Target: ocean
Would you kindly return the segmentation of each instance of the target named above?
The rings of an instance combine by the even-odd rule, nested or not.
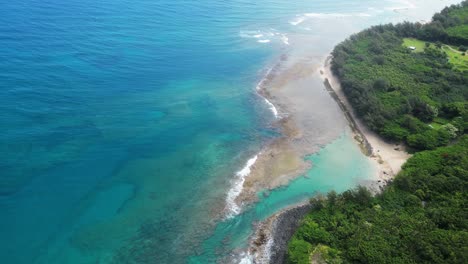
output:
[[[343,191],[373,177],[375,172],[370,160],[361,153],[345,123],[317,119],[308,126],[308,133],[319,136],[328,133],[324,127],[335,126],[340,135],[317,146],[320,150],[304,157],[313,167],[283,187],[258,193],[258,202],[248,205],[237,204],[230,199],[242,188],[242,180],[255,164],[255,156],[282,135],[275,123],[287,114],[258,93],[256,89],[270,69],[285,55],[295,61],[309,56],[321,62],[336,44],[351,34],[371,25],[406,20],[418,21],[430,19],[432,13],[455,1],[300,0],[296,2],[275,0],[192,1],[182,0],[100,0],[18,0],[0,2],[0,181],[0,258],[3,263],[214,263],[249,261],[244,252],[255,225],[283,208],[305,201],[313,195],[331,190]],[[310,104],[310,113],[339,112],[335,102],[329,97],[319,105]],[[320,81],[305,84],[322,95],[324,88]]]

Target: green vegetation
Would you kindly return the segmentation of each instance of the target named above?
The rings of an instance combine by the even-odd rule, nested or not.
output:
[[[463,135],[468,128],[468,56],[451,45],[460,43],[467,44],[461,40],[448,37],[445,27],[452,28],[468,21],[460,19],[468,9],[468,0],[459,5],[450,7],[434,16],[434,22],[425,25],[409,23],[377,26],[352,36],[347,40],[336,47],[333,53],[332,70],[341,81],[345,93],[358,115],[362,117],[369,127],[390,140],[403,141],[415,150],[433,149],[444,145],[458,136]],[[434,119],[439,117],[449,121],[442,126],[431,125]],[[417,48],[414,52],[408,49],[409,45]],[[455,18],[449,14],[457,14]]]
[[[421,36],[422,39],[435,38],[440,41],[445,42],[462,45],[466,45],[468,42],[468,8],[467,10],[468,5],[467,1],[463,1],[460,5],[455,5],[444,9],[433,17],[433,21],[430,25],[426,27],[428,30],[426,31],[429,36],[424,37],[424,35]]]
[[[468,8],[460,9],[455,8],[451,9],[446,9],[446,17],[450,17],[452,20],[443,19],[442,17],[441,21],[447,27],[446,31],[449,38],[455,41],[464,42],[466,43],[468,40]]]
[[[326,199],[318,197],[310,201],[317,206],[305,218],[291,240],[289,246],[288,257],[289,263],[310,263],[310,258],[317,258],[317,252],[322,252],[318,258],[327,263],[465,263],[468,259],[468,211],[467,207],[468,195],[466,188],[468,181],[468,136],[463,136],[457,144],[431,151],[420,152],[410,158],[397,178],[380,194],[374,197],[363,187],[338,194],[330,192]]]
[[[453,65],[454,69],[455,69],[468,73],[468,56],[466,52],[458,51],[456,47],[451,47],[447,45],[443,45],[442,48],[449,58],[449,62]]]
[[[466,37],[468,34],[468,25],[459,25],[461,26],[452,27],[447,29],[447,31],[448,35],[452,37],[466,39]]]
[[[468,56],[465,51],[460,51],[459,48],[443,44],[440,49],[447,55],[450,64],[452,64],[453,68],[460,71],[468,71]],[[417,48],[412,52],[424,52],[426,48],[437,48],[437,44],[430,42],[426,42],[413,38],[403,38],[403,46],[408,48],[413,47]],[[468,36],[468,31],[467,34]],[[462,47],[463,50],[463,46]]]
[[[426,46],[426,42],[413,38],[404,38],[403,41],[404,41],[403,44],[405,47],[414,47],[417,48],[413,51],[416,52],[422,52],[424,51]]]
[[[371,128],[386,138],[405,142],[417,153],[407,161],[398,175],[380,194],[374,196],[363,186],[340,194],[331,191],[326,197],[316,197],[310,200],[315,207],[302,221],[288,245],[288,264],[321,263],[468,263],[468,257],[468,160],[468,71],[466,53],[468,36],[463,28],[468,24],[468,0],[458,5],[452,6],[435,15],[432,22],[426,25],[407,23],[374,27],[353,36],[335,48],[333,55],[332,69],[341,82],[345,93],[356,111]],[[415,46],[415,51],[409,50],[409,46]]]

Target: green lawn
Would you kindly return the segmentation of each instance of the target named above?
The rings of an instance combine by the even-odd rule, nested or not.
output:
[[[468,71],[468,56],[467,54],[463,55],[461,52],[455,51],[453,50],[459,50],[457,49],[459,48],[451,46],[451,50],[448,45],[443,45],[442,48],[446,53],[449,59],[449,62],[453,65],[455,69],[457,69],[461,71]],[[406,47],[414,46],[417,49],[413,52],[423,52],[425,47],[425,41],[417,40],[419,39],[409,38],[404,38],[404,43],[402,44]],[[435,46],[432,42],[430,47],[434,47]]]
[[[464,54],[460,52],[456,52],[452,50],[446,45],[445,44],[442,48],[447,54],[449,58],[450,63],[454,64],[454,68],[463,71],[468,71],[468,56],[467,54],[463,55]],[[458,49],[455,47],[451,47],[456,50]]]
[[[411,38],[404,38],[404,43],[403,45],[407,47],[411,47],[412,46],[416,48],[417,49],[413,52],[423,52],[425,48],[425,42],[417,39]]]

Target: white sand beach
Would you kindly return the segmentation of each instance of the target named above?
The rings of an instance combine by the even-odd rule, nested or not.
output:
[[[323,79],[328,79],[329,83],[341,102],[347,110],[359,130],[371,146],[372,148],[372,153],[370,153],[370,158],[374,160],[377,164],[378,172],[378,182],[377,186],[383,186],[388,181],[394,178],[400,171],[402,166],[411,155],[407,153],[404,145],[387,142],[373,131],[370,130],[355,113],[350,103],[344,94],[340,83],[337,77],[332,73],[331,66],[331,55],[326,60],[323,68],[321,71]]]

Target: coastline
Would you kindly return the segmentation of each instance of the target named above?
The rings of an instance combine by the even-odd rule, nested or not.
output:
[[[256,86],[256,92],[264,101],[275,117],[272,126],[278,129],[281,136],[269,142],[255,156],[245,163],[244,168],[238,172],[226,200],[226,214],[228,218],[236,215],[242,212],[244,207],[258,201],[258,193],[262,190],[271,190],[285,185],[305,172],[313,166],[305,157],[318,151],[325,145],[331,142],[342,134],[341,126],[329,121],[325,121],[318,131],[316,124],[322,120],[338,120],[341,115],[339,111],[318,110],[310,109],[308,102],[303,102],[304,98],[315,98],[328,97],[327,108],[335,108],[334,103],[325,92],[318,89],[310,89],[310,78],[315,78],[317,82],[321,83],[317,74],[321,60],[308,58],[299,60],[282,55],[274,66],[268,69],[263,77]],[[311,124],[315,126],[311,129]]]
[[[325,57],[315,58],[294,59],[292,65],[289,56],[283,55],[275,66],[268,69],[266,74],[256,87],[257,94],[264,100],[276,118],[274,125],[278,127],[282,136],[266,145],[256,156],[256,162],[251,167],[251,172],[245,176],[240,194],[236,197],[235,202],[241,209],[237,213],[242,212],[242,206],[251,204],[258,199],[257,194],[259,190],[270,190],[285,185],[314,165],[303,160],[304,156],[315,153],[318,149],[297,147],[312,138],[304,127],[304,120],[299,117],[302,113],[298,113],[298,107],[294,106],[295,101],[290,98],[291,94],[297,97],[298,93],[291,92],[291,86],[298,83],[297,79],[310,82],[308,88],[316,83],[309,80],[318,77],[326,91],[327,96],[334,101],[339,108],[340,116],[350,128],[354,139],[364,155],[371,159],[376,171],[370,180],[362,180],[359,184],[368,188],[372,193],[377,194],[401,171],[401,167],[411,156],[404,145],[390,143],[369,129],[357,115],[344,93],[339,80],[331,71],[331,53]],[[284,209],[258,224],[253,228],[257,231],[250,237],[247,253],[244,257],[245,262],[239,263],[283,263],[287,250],[287,243],[293,234],[300,220],[308,211],[302,211],[305,207],[309,209],[314,205],[301,203]],[[315,147],[320,148],[333,140],[336,135],[328,135],[328,138],[323,138],[315,141]],[[306,109],[307,113],[315,110]],[[300,217],[298,211],[302,212]],[[318,137],[322,135],[312,135]]]
[[[288,61],[287,56],[282,56],[279,63],[269,69],[256,88],[258,95],[262,97],[270,108],[275,117],[274,125],[280,130],[282,136],[269,143],[258,153],[247,161],[244,168],[239,172],[226,200],[226,210],[229,218],[242,212],[243,206],[251,204],[258,199],[257,193],[262,190],[271,190],[288,184],[292,180],[312,167],[314,165],[304,159],[305,156],[317,152],[321,146],[327,144],[337,137],[340,133],[330,133],[322,138],[318,138],[305,134],[307,129],[301,126],[304,122],[300,119],[297,109],[293,110],[295,95],[291,95],[291,87],[286,87],[294,78],[307,80],[307,76],[318,75],[322,84],[326,88],[327,94],[339,107],[339,113],[347,126],[351,128],[353,137],[363,153],[373,161],[376,169],[375,178],[359,183],[369,188],[374,193],[378,192],[399,173],[401,167],[411,155],[406,152],[404,145],[389,143],[368,128],[354,112],[342,89],[339,81],[333,74],[331,70],[331,54],[323,60],[320,68],[316,65],[300,63],[287,67],[283,67]],[[307,90],[303,86],[297,90]]]
[[[330,95],[338,104],[352,131],[353,137],[360,148],[363,154],[373,161],[376,168],[376,173],[374,178],[361,184],[375,194],[379,193],[400,171],[402,166],[411,155],[406,152],[404,145],[388,143],[381,137],[367,127],[356,115],[351,105],[344,94],[340,83],[337,77],[332,74],[330,62],[332,58],[330,54],[324,62],[320,72],[325,87]],[[245,257],[246,263],[263,263],[280,264],[285,263],[288,242],[293,235],[299,224],[301,219],[309,212],[313,205],[307,202],[294,205],[284,209],[265,220],[257,225],[255,234],[251,237],[247,253]]]
[[[312,209],[313,205],[307,202],[293,205],[278,212],[256,226],[256,231],[250,241],[248,251],[239,263],[262,264],[266,263],[275,264],[280,264],[285,262],[288,243],[295,231],[300,226],[300,220]]]
[[[321,74],[324,79],[325,86],[329,91],[331,95],[337,102],[343,110],[344,115],[348,118],[349,124],[355,135],[354,138],[360,146],[364,154],[370,158],[375,162],[378,172],[376,176],[376,182],[367,184],[368,188],[375,193],[378,192],[401,171],[401,167],[411,156],[406,150],[406,146],[399,144],[389,143],[365,125],[359,117],[355,113],[353,108],[345,95],[340,82],[331,69],[331,63],[332,57],[330,54],[325,61]]]
[[[375,172],[370,180],[363,180],[358,184],[366,187],[374,194],[381,192],[386,185],[391,182],[400,171],[402,166],[412,155],[407,152],[405,145],[388,142],[367,127],[364,123],[356,114],[352,106],[345,95],[338,78],[332,73],[331,64],[332,55],[330,53],[326,58],[322,56],[320,65],[316,68],[305,68],[295,74],[295,78],[301,79],[307,76],[317,75],[321,79],[329,97],[333,99],[340,108],[340,112],[346,121],[346,126],[350,127],[354,139],[364,155],[370,159],[375,168]],[[307,203],[300,203],[288,207],[278,212],[272,216],[254,226],[255,232],[249,239],[248,253],[243,253],[241,263],[285,263],[288,242],[295,232],[301,220],[314,205]],[[283,146],[291,147],[291,142],[307,139],[309,135],[303,135],[302,122],[290,110],[295,108],[285,95],[277,91],[292,79],[283,79],[275,82],[271,80],[277,78],[268,76],[271,72],[274,76],[276,71],[273,67],[267,72],[266,81],[262,80],[257,87],[257,93],[263,97],[277,119],[276,123],[280,128],[283,136],[279,141],[283,140]],[[310,168],[314,164],[306,164],[302,169],[283,178],[283,184],[287,184],[289,180],[293,179],[306,169]],[[253,166],[253,171],[269,164],[270,161],[266,154],[265,160],[261,160]],[[272,189],[281,185],[267,187],[259,185],[250,189],[251,195],[255,195],[255,191],[261,189]],[[280,144],[276,150],[280,153],[290,148],[283,148]],[[304,153],[292,147],[295,152],[296,156]],[[242,203],[250,200],[241,198],[237,201]],[[266,149],[271,149],[273,144],[268,145]],[[420,20],[421,23],[427,23],[427,20]],[[259,155],[265,154],[263,149]],[[282,62],[287,61],[282,56]],[[400,11],[395,9],[395,14]],[[292,69],[290,65],[288,70]]]
[[[242,169],[238,171],[227,196],[225,213],[228,218],[232,217],[242,212],[244,207],[258,201],[258,193],[262,190],[271,190],[285,185],[305,172],[313,166],[305,157],[316,152],[322,147],[340,136],[344,131],[344,127],[350,126],[353,137],[364,154],[372,160],[376,168],[375,178],[363,181],[358,184],[368,187],[373,193],[377,193],[400,171],[401,167],[410,156],[403,145],[389,143],[367,127],[356,115],[351,105],[344,94],[338,79],[333,74],[330,66],[331,56],[299,59],[282,55],[276,64],[269,68],[256,86],[256,92],[271,111],[274,116],[273,126],[277,128],[281,136],[271,141],[255,155],[249,158]],[[325,87],[325,91],[321,89],[310,89],[311,84],[315,84],[319,87]],[[320,124],[319,130],[316,124]]]

